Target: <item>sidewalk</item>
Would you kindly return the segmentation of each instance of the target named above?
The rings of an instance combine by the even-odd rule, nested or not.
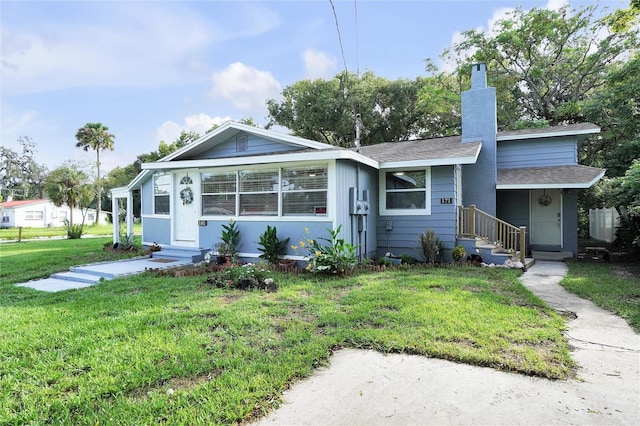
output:
[[[192,263],[191,260],[177,258],[173,259],[144,257],[84,265],[70,268],[69,272],[65,272],[54,274],[48,278],[35,280],[20,284],[15,285],[25,287],[47,292],[55,292],[73,289],[83,288],[97,284],[103,280],[110,280],[114,278],[141,273],[148,269],[159,269],[179,266]]]
[[[577,380],[554,381],[414,355],[386,355],[373,351],[347,349],[338,351],[330,358],[330,368],[320,370],[313,376],[292,386],[283,396],[281,407],[256,423],[260,425],[327,425],[482,424],[501,425],[562,424],[583,425],[587,424],[626,425],[640,425],[640,337],[621,319],[565,291],[557,284],[566,273],[566,266],[559,262],[539,261],[521,276],[522,283],[556,310],[573,312],[578,317],[569,321],[566,335],[574,349],[573,355],[579,367]]]

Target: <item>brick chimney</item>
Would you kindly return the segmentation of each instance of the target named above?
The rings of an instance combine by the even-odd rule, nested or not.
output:
[[[482,148],[476,164],[464,166],[462,172],[462,195],[464,206],[474,204],[480,209],[492,215],[496,215],[496,186],[497,176],[496,145],[497,123],[496,90],[492,87],[487,87],[486,67],[485,63],[472,64],[471,79],[471,89],[462,93],[462,143],[478,141],[482,141]]]

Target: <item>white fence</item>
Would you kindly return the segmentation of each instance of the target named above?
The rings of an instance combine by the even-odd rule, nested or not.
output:
[[[620,218],[615,208],[607,208],[603,209],[589,209],[589,233],[590,237],[598,240],[605,241],[610,243],[614,241],[617,227],[620,225]]]

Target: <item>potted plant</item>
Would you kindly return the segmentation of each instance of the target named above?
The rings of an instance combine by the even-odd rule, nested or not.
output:
[[[281,239],[277,236],[277,229],[268,225],[266,230],[260,235],[258,250],[263,253],[259,257],[274,265],[279,263],[280,260],[294,260],[292,259],[281,259],[281,256],[286,253],[289,240],[289,238]]]

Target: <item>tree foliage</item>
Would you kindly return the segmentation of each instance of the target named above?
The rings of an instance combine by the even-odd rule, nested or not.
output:
[[[72,228],[74,224],[73,213],[73,209],[87,207],[94,198],[92,185],[88,183],[88,175],[76,165],[71,162],[52,171],[47,177],[45,184],[45,191],[49,200],[57,206],[67,205],[70,209],[69,224]]]
[[[10,195],[14,200],[35,199],[39,199],[43,198],[44,192],[44,180],[47,174],[47,168],[43,165],[38,164],[35,159],[36,143],[28,136],[20,136],[18,142],[22,148],[21,153],[0,145],[0,199],[6,200]]]
[[[270,121],[267,127],[278,125],[288,128],[297,136],[338,146],[353,147],[356,136],[355,126],[356,116],[360,116],[363,127],[360,136],[360,144],[367,145],[390,141],[404,140],[421,133],[422,128],[421,115],[416,106],[418,91],[422,84],[421,80],[400,79],[393,81],[377,76],[372,72],[367,72],[359,77],[355,74],[341,73],[329,80],[320,79],[299,81],[285,88],[282,93],[283,101],[271,99],[267,103]]]
[[[597,6],[573,10],[566,6],[559,10],[535,9],[524,11],[519,8],[497,21],[489,33],[473,29],[463,33],[463,40],[444,52],[444,56],[457,63],[459,70],[466,72],[469,62],[483,62],[487,64],[499,93],[505,92],[512,100],[499,117],[500,128],[512,128],[516,120],[545,120],[551,125],[583,121],[582,103],[596,93],[604,84],[609,67],[624,60],[629,51],[638,47],[637,30],[630,28],[623,32],[610,31],[610,20],[595,18]]]

